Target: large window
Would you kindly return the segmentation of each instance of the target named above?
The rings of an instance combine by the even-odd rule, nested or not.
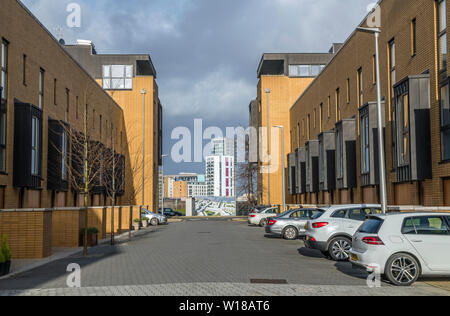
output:
[[[450,160],[450,113],[449,90],[449,85],[447,84],[441,88],[440,96],[441,110],[441,135],[442,159],[445,161]]]
[[[397,98],[396,120],[397,126],[396,125],[397,136],[397,140],[398,160],[399,166],[405,165],[409,163],[409,98],[408,94],[403,94]]]
[[[325,65],[290,65],[289,68],[289,76],[292,77],[314,77],[318,76],[323,69],[324,69]]]
[[[342,130],[338,129],[336,131],[336,174],[338,179],[342,179],[344,174],[344,170],[343,163],[344,159],[343,154],[343,135]]]
[[[33,116],[32,119],[32,126],[31,159],[31,174],[35,176],[39,176],[40,174],[40,121],[37,117]]]
[[[368,114],[365,114],[361,116],[361,121],[360,125],[361,133],[361,173],[364,174],[368,174],[370,171],[370,155],[369,122],[369,118]]]
[[[438,0],[437,4],[438,16],[438,43],[439,47],[438,49],[439,59],[438,57],[439,63],[439,70],[446,70],[447,64],[447,46],[446,23],[446,0]]]
[[[133,87],[132,79],[133,79],[133,65],[103,65],[103,88],[109,90],[119,90],[132,89]]]

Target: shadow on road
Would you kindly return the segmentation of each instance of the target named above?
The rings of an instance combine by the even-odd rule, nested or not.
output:
[[[327,259],[321,252],[316,250],[304,247],[299,249],[298,250],[299,254],[306,257],[315,258],[321,258],[325,260]]]
[[[112,246],[108,243],[93,248],[89,248],[88,252],[88,256],[84,257],[81,252],[68,257],[51,262],[31,270],[27,271],[6,279],[0,280],[0,291],[21,290],[44,288],[51,285],[57,288],[62,288],[66,287],[66,279],[70,274],[67,270],[68,265],[74,263],[79,265],[82,270],[90,266],[98,263],[104,260],[109,259],[122,253],[120,248],[121,244],[138,242],[143,239],[162,230],[164,226],[159,226],[159,229],[143,230],[134,234],[131,240],[127,237],[123,237]]]

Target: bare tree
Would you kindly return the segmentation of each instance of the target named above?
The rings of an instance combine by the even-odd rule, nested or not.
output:
[[[51,131],[59,139],[58,144],[49,139],[49,146],[59,153],[61,160],[61,165],[55,166],[49,166],[49,168],[61,168],[61,176],[68,184],[73,191],[83,196],[84,223],[85,223],[83,240],[84,244],[83,255],[87,256],[88,222],[88,199],[91,193],[96,188],[102,185],[102,179],[103,163],[105,147],[101,142],[95,140],[90,134],[88,127],[88,99],[90,94],[88,89],[85,89],[84,96],[84,111],[82,119],[82,131],[78,130],[74,127],[70,126],[67,122],[54,120],[58,123]]]
[[[125,187],[126,183],[125,178],[125,157],[121,154],[117,153],[115,148],[116,140],[115,134],[112,126],[111,131],[111,148],[107,148],[104,153],[104,169],[103,176],[106,194],[111,200],[111,245],[114,245],[114,233],[115,235],[114,226],[114,211],[117,204],[116,197],[123,195],[125,191]],[[123,152],[123,148],[120,148],[120,152]]]

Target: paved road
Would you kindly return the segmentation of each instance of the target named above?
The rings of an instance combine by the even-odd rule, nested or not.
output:
[[[141,294],[158,295],[277,295],[282,294],[293,295],[326,294],[385,294],[399,295],[450,294],[448,292],[420,283],[409,289],[401,289],[385,285],[381,289],[371,290],[366,285],[367,274],[363,271],[353,270],[349,263],[337,263],[326,260],[318,253],[304,249],[301,241],[286,241],[281,239],[265,237],[262,228],[248,226],[247,223],[226,221],[202,221],[176,223],[150,230],[128,242],[121,243],[114,247],[108,246],[100,246],[90,251],[89,257],[74,256],[54,262],[6,280],[0,280],[0,294],[53,295],[99,295],[103,294],[114,295]],[[66,282],[67,275],[66,268],[69,263],[78,263],[82,269],[82,289],[74,290],[67,289]],[[254,284],[251,280],[260,280],[264,283],[283,281],[288,285]],[[14,293],[10,290],[21,290]]]

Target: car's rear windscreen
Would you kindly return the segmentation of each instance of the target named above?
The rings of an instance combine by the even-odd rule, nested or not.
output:
[[[313,215],[311,217],[312,220],[318,219],[326,212],[322,210],[315,210],[314,212],[313,210]]]
[[[379,231],[383,223],[383,220],[374,218],[370,218],[372,219],[367,219],[363,224],[358,231],[358,232],[362,233],[373,234],[377,234]]]

